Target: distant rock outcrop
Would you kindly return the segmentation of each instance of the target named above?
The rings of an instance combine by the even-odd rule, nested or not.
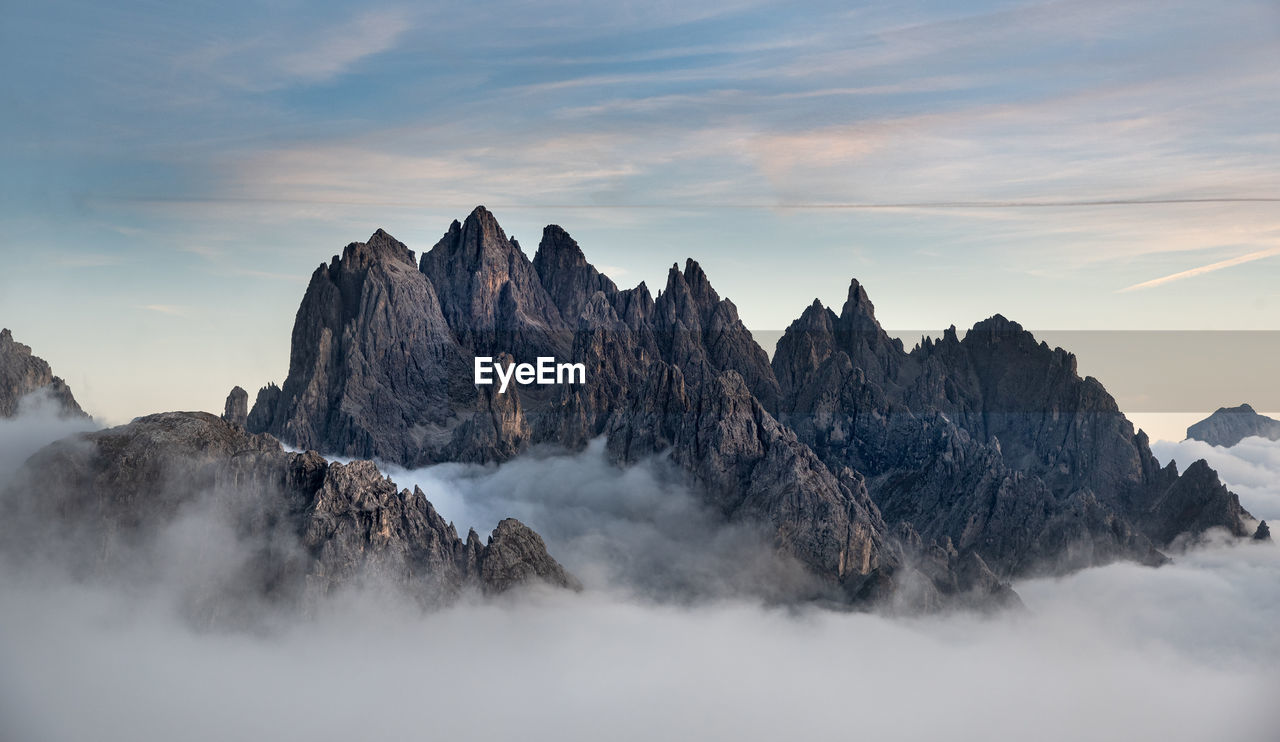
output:
[[[247,422],[248,410],[248,393],[242,388],[236,385],[227,396],[224,406],[223,420],[234,426],[244,428]]]
[[[1272,537],[1270,529],[1265,520],[1258,523],[1258,525],[1252,538],[1256,541],[1262,542],[1271,541]]]
[[[18,412],[19,402],[29,394],[42,391],[55,403],[62,417],[88,417],[76,401],[70,389],[62,379],[54,375],[48,363],[33,354],[30,347],[14,340],[11,331],[7,329],[0,329],[0,418],[14,417]]]
[[[80,573],[113,575],[139,566],[129,561],[150,547],[157,534],[184,514],[201,513],[207,524],[225,525],[248,556],[206,594],[194,597],[209,610],[223,610],[245,596],[289,604],[368,580],[397,587],[429,605],[450,598],[469,584],[492,593],[533,581],[577,589],[578,583],[548,554],[540,537],[515,520],[503,521],[486,547],[473,534],[465,543],[439,515],[420,489],[400,490],[369,461],[330,463],[313,452],[289,453],[270,435],[252,435],[220,418],[204,413],[171,412],[139,418],[124,426],[83,434],[52,444],[31,457],[12,482],[5,502],[24,504],[20,511],[6,514],[3,542],[20,558],[43,554],[64,562]]]
[[[1207,418],[1192,425],[1187,429],[1186,438],[1203,441],[1215,446],[1230,447],[1237,444],[1246,437],[1256,436],[1274,440],[1280,440],[1280,421],[1257,413],[1248,403],[1230,408],[1220,408]]]

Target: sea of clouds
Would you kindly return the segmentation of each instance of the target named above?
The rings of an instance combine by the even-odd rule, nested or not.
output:
[[[399,596],[354,590],[341,594],[315,612],[247,630],[198,628],[186,619],[173,578],[131,589],[71,579],[54,570],[0,569],[0,740],[314,740],[463,738],[587,740],[863,738],[867,739],[1254,740],[1280,738],[1280,631],[1280,549],[1273,545],[1215,542],[1182,554],[1158,570],[1123,563],[1016,586],[1028,610],[992,616],[891,617],[788,604],[788,592],[805,588],[794,565],[771,554],[762,535],[745,526],[721,526],[661,459],[627,469],[612,467],[598,443],[576,455],[541,451],[501,466],[448,465],[389,473],[402,486],[421,485],[443,516],[486,535],[501,517],[516,516],[542,533],[552,552],[588,586],[579,594],[539,589],[488,599],[472,596],[449,608],[426,613]],[[1159,457],[1208,457],[1259,518],[1280,500],[1280,443],[1247,443],[1246,448],[1198,453],[1186,444],[1156,444]],[[0,479],[42,443],[86,426],[27,413],[17,421],[0,421]],[[166,539],[179,566],[184,539]]]

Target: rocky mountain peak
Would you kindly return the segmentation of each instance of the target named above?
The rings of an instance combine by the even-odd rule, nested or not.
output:
[[[846,301],[842,308],[841,317],[845,319],[863,323],[872,323],[879,328],[879,324],[875,317],[875,308],[864,288],[857,279],[851,279]]]
[[[595,293],[600,292],[610,299],[618,293],[617,285],[590,264],[576,241],[561,227],[553,224],[546,227],[532,264],[543,286],[558,309],[563,320],[572,327],[575,323],[585,304]]]
[[[366,243],[351,243],[338,260],[315,271],[299,308],[293,329],[288,377],[280,390],[263,389],[245,423],[254,432],[268,432],[296,445],[354,457],[378,456],[411,465],[431,458],[441,442],[429,434],[453,425],[454,405],[469,405],[477,398],[468,376],[468,365],[449,328],[433,284],[415,267],[411,250],[381,230]]]
[[[325,432],[324,449],[415,466],[435,460],[505,460],[538,443],[580,448],[600,434],[619,461],[637,461],[665,451],[692,478],[706,501],[731,518],[746,518],[776,529],[780,546],[858,595],[873,588],[901,562],[883,521],[909,523],[927,544],[955,544],[934,582],[943,586],[966,570],[990,580],[1030,573],[1078,552],[1074,567],[1122,558],[1159,561],[1154,550],[1182,532],[1224,526],[1236,534],[1246,513],[1210,470],[1161,468],[1100,383],[1077,375],[1073,355],[1046,345],[1000,314],[978,323],[961,341],[954,327],[909,353],[880,326],[866,288],[853,279],[839,315],[816,299],[788,329],[771,361],[695,260],[673,265],[656,300],[644,284],[623,291],[591,266],[577,242],[559,225],[547,226],[531,263],[487,211],[480,207],[423,255],[414,281],[391,280],[385,290],[338,296],[323,284],[308,291],[294,334],[314,370],[259,393],[259,401],[303,410],[289,424]],[[544,354],[584,363],[586,383],[545,389],[532,384],[503,394],[470,385],[470,371],[447,361],[474,354],[525,361]],[[417,347],[418,327],[441,326],[441,345]],[[420,323],[422,311],[438,295],[441,319]],[[377,299],[356,313],[344,308],[361,295]],[[468,538],[468,559],[479,565],[481,547]],[[447,395],[441,387],[460,378],[467,388]],[[383,356],[347,347],[369,341]],[[365,327],[335,321],[348,316],[366,317]],[[403,326],[383,327],[388,316]]]
[[[235,427],[244,428],[247,422],[248,414],[248,392],[238,385],[230,391],[225,401],[222,420]]]
[[[11,417],[18,413],[19,404],[24,397],[39,391],[44,391],[57,406],[60,414],[65,417],[88,417],[76,401],[70,389],[62,379],[54,375],[48,363],[33,354],[30,347],[15,340],[8,328],[0,329],[0,418]]]
[[[901,341],[888,335],[881,326],[874,313],[874,306],[862,285],[854,277],[850,283],[848,294],[839,316],[832,328],[835,336],[835,347],[846,352],[856,368],[862,369],[867,379],[880,387],[895,384],[905,356]]]
[[[1230,447],[1237,444],[1246,437],[1257,436],[1280,441],[1280,421],[1257,413],[1248,403],[1229,408],[1220,408],[1207,418],[1194,424],[1187,429],[1187,438],[1201,441],[1217,446]]]
[[[684,280],[698,306],[706,312],[720,302],[721,298],[712,286],[706,274],[698,262],[687,257],[683,275]]]
[[[413,251],[379,227],[366,242],[353,242],[348,244],[340,257],[335,256],[329,270],[336,272],[340,270],[355,271],[364,270],[377,263],[391,263],[403,266],[416,267],[417,263]]]
[[[817,299],[789,326],[779,341],[772,360],[772,367],[784,398],[790,400],[835,350],[835,325],[838,321],[837,316]]]
[[[494,215],[482,205],[477,205],[466,218],[462,225],[461,232],[461,241],[463,245],[478,252],[484,249],[505,248],[511,249],[513,246]]]
[[[480,351],[510,350],[519,355],[554,355],[567,349],[568,328],[530,261],[518,247],[508,239],[494,216],[482,206],[477,206],[460,227],[456,221],[432,249],[422,256],[419,268],[435,288],[445,317],[457,338],[464,344]]]

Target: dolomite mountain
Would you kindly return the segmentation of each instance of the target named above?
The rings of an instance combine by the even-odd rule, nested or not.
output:
[[[1005,579],[1127,559],[1160,564],[1162,547],[1215,526],[1244,537],[1251,519],[1203,461],[1181,473],[1172,465],[1161,468],[1097,379],[1078,377],[1073,355],[1038,342],[1018,325],[998,316],[977,324],[962,340],[954,329],[909,351],[881,329],[867,294],[855,280],[839,315],[815,301],[787,331],[771,360],[695,261],[673,266],[656,298],[644,283],[624,290],[594,268],[565,229],[547,226],[532,261],[484,207],[478,207],[415,262],[413,252],[380,229],[365,243],[353,243],[314,273],[296,317],[287,379],[260,390],[246,425],[305,448],[414,466],[443,461],[504,461],[541,442],[578,450],[594,437],[607,436],[607,451],[621,464],[667,455],[726,519],[749,519],[772,528],[777,545],[852,600],[900,595],[908,582],[917,601],[932,606],[968,594],[1008,597]],[[583,385],[510,387],[505,395],[472,383],[470,360],[478,354],[525,362],[544,355],[587,365]]]
[[[184,517],[197,517],[201,531],[181,538],[192,559],[216,564],[199,570],[208,578],[182,584],[192,616],[206,623],[230,619],[262,601],[271,606],[309,606],[309,601],[344,587],[385,585],[433,606],[452,598],[468,585],[493,593],[535,580],[575,590],[580,585],[548,553],[541,538],[514,518],[502,521],[484,544],[473,529],[464,539],[437,512],[420,489],[400,490],[369,461],[329,462],[313,451],[291,454],[271,435],[252,435],[235,424],[206,413],[170,412],[139,418],[124,426],[69,437],[35,453],[15,476],[3,498],[10,506],[0,532],[7,557],[21,559],[50,559],[85,577],[161,579],[165,565],[150,556],[167,534],[180,533]],[[232,542],[210,546],[210,524],[226,527]],[[230,547],[239,555],[218,566],[217,557]]]
[[[1247,437],[1257,436],[1273,440],[1280,440],[1280,421],[1257,413],[1248,403],[1230,408],[1220,408],[1207,418],[1194,424],[1187,429],[1187,438],[1206,442],[1215,446],[1232,447]]]
[[[48,363],[33,354],[30,347],[15,341],[10,330],[0,328],[0,419],[17,415],[20,401],[25,397],[36,392],[45,392],[63,417],[89,417],[80,407],[66,383],[61,378],[54,376]]]

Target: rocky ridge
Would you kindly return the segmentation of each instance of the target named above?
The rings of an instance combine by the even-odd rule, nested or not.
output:
[[[979,323],[961,339],[955,328],[908,351],[880,327],[867,293],[855,280],[839,315],[815,301],[787,331],[771,361],[695,260],[671,267],[665,287],[654,298],[644,284],[623,290],[589,264],[577,243],[559,225],[548,226],[532,261],[480,206],[413,265],[412,252],[380,230],[365,245],[388,244],[362,262],[345,256],[317,270],[297,316],[289,375],[282,388],[264,387],[248,417],[248,429],[346,455],[372,456],[410,466],[452,460],[503,461],[541,442],[577,449],[603,434],[613,458],[622,463],[668,455],[727,519],[750,519],[774,530],[776,544],[853,599],[888,595],[923,574],[925,603],[976,589],[995,595],[1009,578],[1127,559],[1159,564],[1159,550],[1176,536],[1218,526],[1243,536],[1245,512],[1207,466],[1162,469],[1098,381],[1077,376],[1073,355],[1040,342],[1000,315]],[[504,395],[472,384],[466,360],[478,354],[530,362],[541,354],[584,363],[589,371],[583,385],[513,388]],[[367,347],[395,349],[393,354],[369,354]]]
[[[469,586],[496,593],[530,581],[576,589],[581,586],[548,553],[540,538],[517,520],[504,520],[484,545],[473,530],[463,540],[437,512],[420,489],[399,489],[369,461],[329,462],[314,452],[288,453],[273,436],[247,433],[243,428],[207,413],[173,412],[141,417],[126,425],[63,439],[32,455],[3,495],[12,506],[3,528],[6,552],[17,558],[51,557],[83,575],[116,576],[154,569],[158,537],[187,517],[199,518],[201,534],[226,527],[241,559],[236,559],[206,584],[183,581],[197,614],[207,621],[247,603],[245,596],[277,605],[302,604],[347,586],[379,584],[395,588],[430,606],[450,599]],[[196,540],[184,546],[217,555],[220,547]]]
[[[20,400],[29,395],[43,390],[53,401],[62,417],[88,417],[76,401],[68,385],[60,378],[54,375],[48,363],[33,354],[30,347],[14,340],[11,331],[6,328],[0,330],[0,418],[14,417],[18,412]]]

